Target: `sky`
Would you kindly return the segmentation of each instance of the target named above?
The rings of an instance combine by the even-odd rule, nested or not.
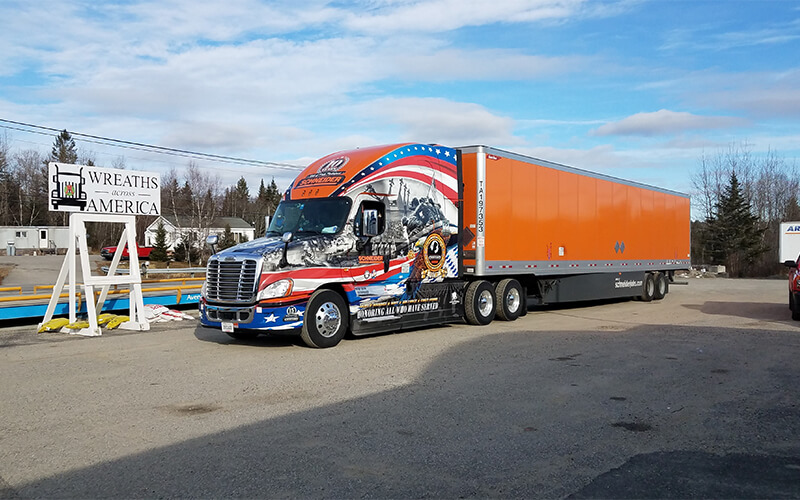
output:
[[[273,179],[284,190],[300,167],[334,151],[398,142],[437,143],[453,147],[481,144],[690,194],[701,156],[718,154],[737,144],[757,156],[771,151],[789,166],[800,166],[800,2],[796,0],[392,0],[378,1],[228,0],[224,3],[189,0],[0,0],[0,119],[172,148],[297,166],[240,165],[203,160],[196,164],[228,186],[244,175],[254,195],[259,182]],[[184,169],[189,159],[91,143],[76,137],[80,152],[93,156],[97,165],[110,167],[122,157],[127,168],[159,172]],[[0,122],[13,150],[36,149],[48,154],[54,137],[31,132],[35,129]]]

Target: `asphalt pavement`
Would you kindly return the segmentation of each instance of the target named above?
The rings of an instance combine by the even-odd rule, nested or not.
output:
[[[2,280],[2,286],[21,286],[25,289],[31,288],[35,285],[54,285],[65,260],[65,255],[26,255],[22,256],[0,256],[0,266],[11,266],[10,273]],[[89,255],[89,262],[95,275],[99,274],[98,266],[105,261],[100,255]],[[76,268],[78,272],[78,282],[82,276],[80,261],[76,260]]]
[[[94,339],[59,334],[37,335],[27,328],[0,329],[0,498],[660,498],[800,498],[800,363],[800,322],[791,322],[784,281],[707,279],[673,286],[666,299],[649,303],[622,301],[583,304],[578,307],[537,308],[515,322],[476,327],[460,324],[347,340],[334,349],[312,350],[294,338],[266,337],[242,343],[191,321],[157,324],[148,332],[108,332]]]

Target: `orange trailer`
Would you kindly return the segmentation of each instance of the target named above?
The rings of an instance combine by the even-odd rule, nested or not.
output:
[[[559,277],[600,273],[616,277],[612,294],[591,288],[584,278],[576,290],[559,296],[557,301],[590,299],[621,295],[616,290],[646,285],[648,277],[640,272],[652,273],[655,298],[661,298],[665,294],[672,271],[690,268],[690,200],[688,195],[483,146],[460,147],[463,182],[463,227],[466,233],[462,239],[464,274],[485,277],[510,275],[514,276]],[[541,284],[527,279],[542,302],[553,302],[556,297],[545,292]],[[565,281],[547,281],[548,289]],[[632,279],[625,279],[631,271],[641,273]],[[645,298],[650,299],[650,292],[644,291]]]

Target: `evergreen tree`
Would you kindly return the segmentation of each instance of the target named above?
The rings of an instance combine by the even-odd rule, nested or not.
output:
[[[64,163],[73,164],[77,163],[78,156],[75,143],[71,135],[65,128],[56,138],[51,153],[50,161]]]
[[[705,234],[706,250],[711,259],[713,264],[724,264],[729,275],[739,277],[743,275],[746,269],[765,249],[762,242],[762,235],[765,229],[761,225],[758,217],[753,215],[750,204],[744,197],[736,173],[732,172],[728,184],[720,196],[712,216],[707,222]]]
[[[153,249],[150,255],[150,260],[155,261],[164,262],[168,260],[168,247],[166,241],[166,235],[167,233],[162,221],[160,221],[157,228],[155,241]]]
[[[224,232],[219,239],[218,246],[218,250],[220,250],[234,246],[236,242],[230,226],[229,224],[225,224]]]

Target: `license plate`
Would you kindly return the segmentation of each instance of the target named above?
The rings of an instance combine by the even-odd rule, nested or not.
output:
[[[234,323],[230,322],[222,322],[221,324],[222,330],[223,332],[228,333],[232,333],[234,330]]]

